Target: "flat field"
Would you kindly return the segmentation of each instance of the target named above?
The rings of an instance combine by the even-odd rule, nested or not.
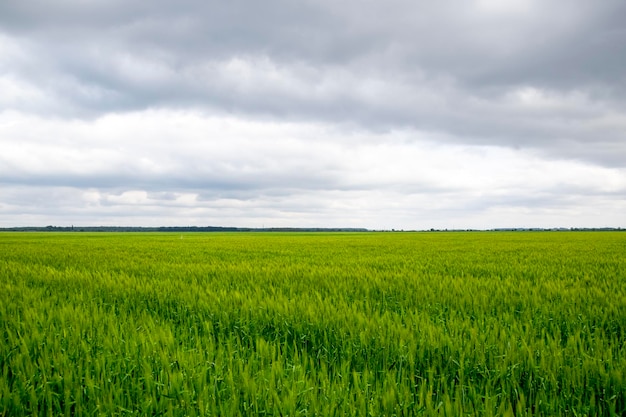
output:
[[[451,233],[128,233],[0,233],[0,415],[195,415],[218,416],[255,415],[289,416],[534,415],[626,415],[626,232],[460,232]]]

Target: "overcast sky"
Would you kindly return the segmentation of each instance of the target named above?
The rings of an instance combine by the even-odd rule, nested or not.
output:
[[[361,227],[380,229],[535,227],[626,227],[626,5],[623,0],[439,0],[265,0],[151,0],[1,0],[0,5],[0,227],[58,225],[301,227]]]

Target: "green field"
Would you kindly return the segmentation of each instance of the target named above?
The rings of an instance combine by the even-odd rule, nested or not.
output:
[[[248,415],[294,416],[529,415],[626,415],[626,232],[323,233],[132,233],[7,233],[0,233],[0,415],[188,415],[225,416]]]

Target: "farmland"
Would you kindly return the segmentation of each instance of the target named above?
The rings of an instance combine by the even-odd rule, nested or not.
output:
[[[337,416],[396,415],[625,415],[626,405],[626,232],[316,233],[0,233],[0,415],[302,415]]]

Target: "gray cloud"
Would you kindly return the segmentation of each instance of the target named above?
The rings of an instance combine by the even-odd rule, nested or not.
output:
[[[619,0],[601,1],[476,0],[464,2],[388,1],[243,1],[158,0],[149,2],[8,0],[0,3],[0,144],[7,150],[0,158],[0,182],[9,186],[57,189],[95,189],[104,194],[144,191],[165,207],[181,193],[195,196],[195,206],[222,198],[257,204],[273,201],[289,213],[285,201],[303,201],[300,207],[332,207],[335,192],[346,193],[346,208],[368,206],[360,192],[398,196],[410,208],[423,203],[416,196],[437,195],[452,205],[455,199],[479,210],[511,204],[517,207],[549,207],[580,204],[581,199],[563,199],[588,173],[595,181],[580,186],[588,196],[604,183],[614,184],[597,197],[621,203],[624,187],[616,178],[624,173],[626,157],[626,123],[625,32],[626,6]],[[516,184],[516,163],[556,179],[548,166],[563,166],[571,180],[535,182],[527,189]],[[474,164],[486,164],[503,171],[500,197],[491,187],[489,176]],[[441,159],[423,169],[397,153]],[[505,163],[471,153],[494,148]],[[216,120],[247,127],[224,133]],[[456,167],[468,159],[466,172],[476,180],[469,183]],[[320,205],[302,196],[308,193],[329,199]],[[401,209],[373,205],[401,216]],[[118,200],[101,200],[108,209]]]

